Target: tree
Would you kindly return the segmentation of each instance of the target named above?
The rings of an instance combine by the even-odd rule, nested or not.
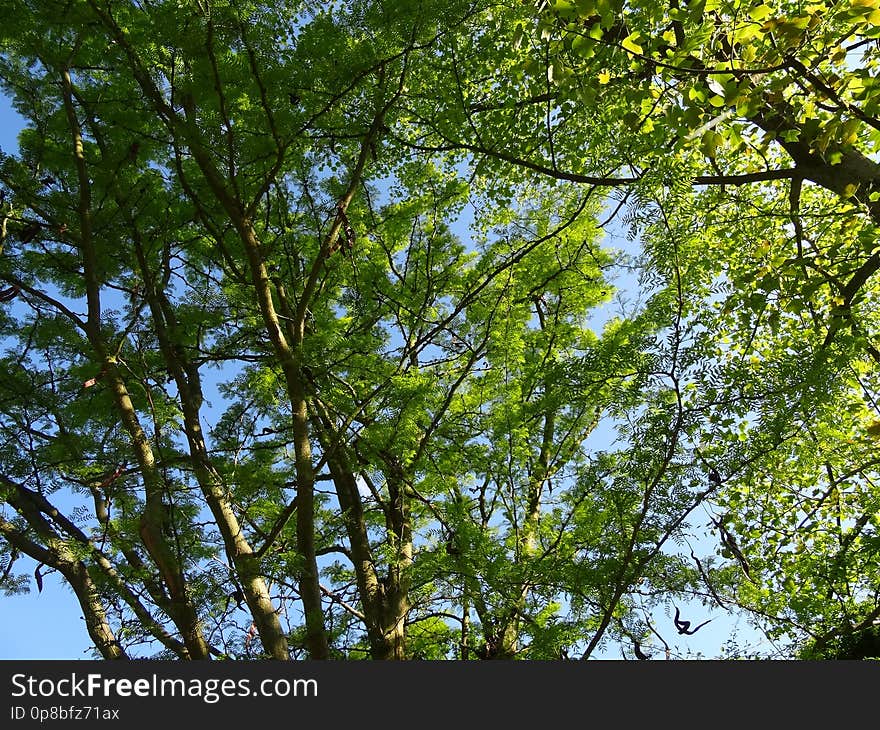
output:
[[[674,627],[657,627],[659,613],[688,598],[752,615],[771,635],[817,651],[872,625],[877,616],[874,463],[876,350],[873,340],[877,176],[872,76],[880,11],[872,4],[798,6],[707,2],[667,7],[613,0],[512,5],[484,2],[330,4],[221,2],[131,4],[86,0],[69,3],[10,2],[0,78],[27,125],[17,154],[0,159],[3,222],[0,267],[5,378],[0,387],[0,527],[4,590],[27,589],[12,568],[20,555],[62,575],[77,596],[98,655],[103,657],[440,658],[587,658],[611,640],[636,653]],[[610,305],[620,267],[638,272],[641,295],[600,326],[590,318]],[[643,247],[632,259],[603,246],[604,229],[621,219]],[[721,554],[698,557],[691,546],[703,520]],[[863,69],[846,59],[855,49],[866,53]]]

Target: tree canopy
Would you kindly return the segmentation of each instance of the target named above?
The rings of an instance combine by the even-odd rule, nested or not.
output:
[[[772,641],[773,657],[862,658],[880,653],[880,495],[877,448],[880,437],[880,242],[880,0],[817,1],[473,0],[263,4],[242,0],[3,0],[0,85],[26,123],[17,148],[0,153],[0,357],[0,589],[18,594],[55,571],[71,586],[97,656],[105,658],[586,659],[612,647],[628,657],[669,656],[672,638],[699,630],[678,613],[685,603],[745,616]]]

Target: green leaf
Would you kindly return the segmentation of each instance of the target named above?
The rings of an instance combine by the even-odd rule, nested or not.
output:
[[[769,6],[765,4],[761,4],[748,11],[748,14],[751,19],[758,22],[765,20],[773,14],[773,9]]]
[[[642,46],[637,42],[640,37],[640,34],[636,32],[629,35],[621,41],[621,46],[632,54],[641,55],[644,53]]]

